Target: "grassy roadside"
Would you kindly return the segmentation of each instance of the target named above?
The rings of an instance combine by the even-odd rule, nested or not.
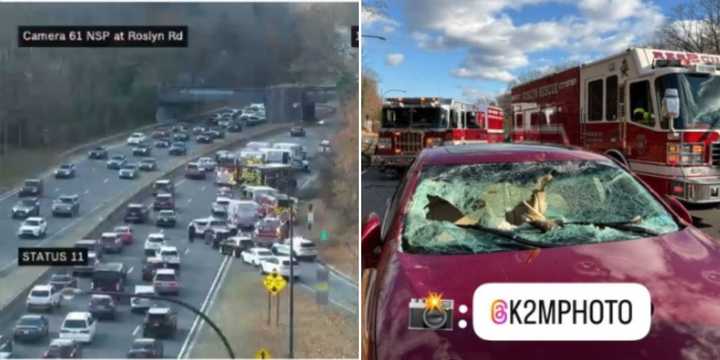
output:
[[[271,325],[267,325],[267,294],[262,287],[262,279],[255,270],[235,259],[209,315],[217,324],[228,338],[238,358],[254,358],[256,351],[262,348],[268,349],[272,358],[283,358],[288,356],[288,288],[279,295],[281,308],[279,327],[275,325],[275,309],[273,304]],[[295,295],[295,358],[357,358],[357,319],[331,306],[318,306],[311,294],[296,288]],[[221,341],[212,330],[205,326],[200,333],[196,344],[189,356],[191,358],[226,358],[227,355]]]
[[[0,156],[0,186],[0,193],[9,190],[20,182],[26,178],[43,171],[55,165],[60,160],[57,155],[68,149],[58,149],[45,148],[41,149],[9,149],[8,153],[4,156]]]

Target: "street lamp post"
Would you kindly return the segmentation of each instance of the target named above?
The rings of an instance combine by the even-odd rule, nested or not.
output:
[[[228,340],[216,324],[202,312],[193,306],[185,302],[173,298],[155,295],[141,294],[130,294],[122,292],[97,291],[89,290],[83,290],[76,288],[66,288],[62,290],[62,295],[64,299],[69,300],[73,298],[74,296],[82,294],[95,295],[108,295],[118,297],[124,297],[131,298],[131,297],[165,301],[171,302],[179,305],[191,311],[202,318],[208,325],[210,325],[221,339],[231,360],[235,358],[234,352]]]

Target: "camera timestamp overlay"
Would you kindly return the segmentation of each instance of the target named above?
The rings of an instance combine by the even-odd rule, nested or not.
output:
[[[51,247],[22,247],[18,249],[18,262],[19,266],[73,266],[88,265],[88,248],[73,248]]]
[[[630,341],[643,339],[649,332],[651,324],[651,298],[646,286],[634,283],[492,283],[479,286],[475,291],[473,297],[473,329],[477,336],[485,340],[498,341]]]
[[[188,47],[188,26],[183,26],[18,26],[18,47],[25,47]]]

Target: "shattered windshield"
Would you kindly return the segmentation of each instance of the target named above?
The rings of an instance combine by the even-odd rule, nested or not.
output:
[[[679,227],[669,213],[637,182],[626,172],[609,161],[551,161],[540,163],[494,163],[452,166],[435,166],[424,169],[410,204],[403,233],[403,249],[408,252],[429,253],[482,253],[533,247],[550,247],[641,238],[677,231]]]
[[[674,120],[674,129],[720,129],[720,77],[708,74],[696,73],[679,73],[677,74],[670,74],[659,77],[656,81],[657,98],[659,102],[663,97],[666,89],[674,88],[678,90],[680,102],[680,112],[679,117]]]

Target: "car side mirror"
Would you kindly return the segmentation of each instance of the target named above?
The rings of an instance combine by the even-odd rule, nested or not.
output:
[[[665,90],[664,96],[661,102],[661,116],[673,120],[679,116],[680,107],[680,103],[679,99],[678,90],[674,88],[670,88]]]
[[[673,196],[669,195],[665,195],[665,199],[670,207],[678,216],[689,224],[693,223],[692,217],[689,212],[682,203]]]
[[[375,213],[371,213],[362,227],[361,247],[362,265],[362,269],[373,268],[376,266],[379,259],[381,242],[381,221],[379,216]]]

